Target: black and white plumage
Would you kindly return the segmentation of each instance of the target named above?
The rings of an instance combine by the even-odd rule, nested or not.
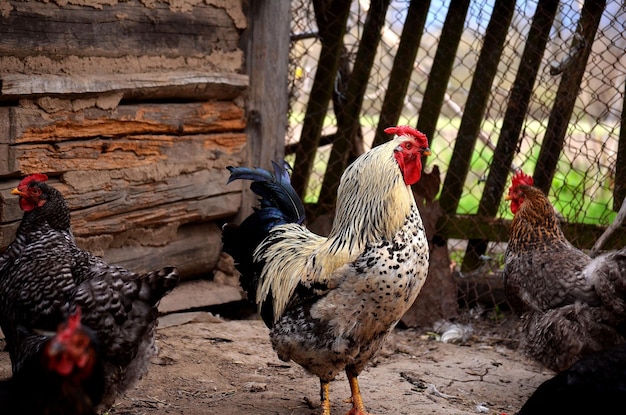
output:
[[[429,152],[427,139],[423,134],[409,127],[394,127],[386,132],[396,134],[396,138],[361,155],[343,173],[339,186],[334,224],[327,238],[314,234],[304,226],[304,207],[291,187],[286,170],[275,163],[274,174],[261,169],[231,168],[231,180],[242,179],[253,180],[251,188],[260,198],[260,206],[240,226],[226,225],[223,230],[224,251],[232,256],[241,275],[240,281],[251,299],[258,304],[263,318],[270,330],[271,342],[280,359],[287,361],[292,360],[321,379],[322,414],[330,415],[329,384],[339,372],[346,370],[352,393],[351,415],[366,415],[356,377],[376,354],[389,334],[417,296],[425,280],[428,268],[429,250],[424,228],[410,186],[419,180],[422,168],[421,157]]]
[[[70,211],[61,193],[46,183],[47,177],[41,173],[27,176],[12,193],[20,196],[20,207],[25,212],[14,239],[0,259],[0,325],[5,335],[14,373],[19,372],[26,360],[42,346],[42,338],[32,333],[34,329],[52,331],[78,307],[82,309],[84,324],[93,329],[100,340],[106,384],[101,406],[106,409],[111,406],[119,395],[127,390],[145,373],[154,351],[154,334],[160,299],[178,284],[179,278],[176,268],[169,267],[139,275],[118,265],[111,265],[77,246],[70,227]]]

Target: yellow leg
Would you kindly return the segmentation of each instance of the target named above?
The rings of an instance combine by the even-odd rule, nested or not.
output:
[[[330,415],[330,401],[329,396],[330,388],[330,384],[331,383],[320,380],[321,384],[320,393],[320,397],[322,409],[322,415]]]
[[[346,369],[346,372],[350,386],[351,392],[352,408],[347,415],[370,415],[365,409],[363,402],[362,397],[360,390],[356,373],[349,369]]]

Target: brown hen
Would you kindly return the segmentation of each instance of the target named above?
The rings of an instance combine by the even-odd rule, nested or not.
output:
[[[514,312],[522,318],[520,347],[528,355],[555,371],[566,369],[582,357],[588,354],[622,342],[624,331],[622,326],[626,317],[626,249],[605,254],[593,259],[570,243],[563,234],[554,208],[542,191],[533,186],[533,179],[519,171],[513,178],[507,198],[511,203],[511,210],[515,215],[511,224],[509,241],[505,256],[504,283],[506,297]]]

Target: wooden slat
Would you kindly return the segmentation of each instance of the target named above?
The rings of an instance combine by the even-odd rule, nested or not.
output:
[[[439,224],[440,233],[448,239],[475,240],[486,240],[494,242],[507,242],[510,224],[509,220],[490,218],[478,218],[474,215],[456,215],[442,218]],[[580,249],[591,249],[596,241],[606,228],[597,225],[574,223],[561,223],[561,228],[567,239]],[[626,229],[622,232],[615,232],[611,237],[603,248],[607,250],[623,248],[626,244]]]
[[[120,93],[122,99],[158,99],[171,98],[205,100],[228,100],[237,97],[244,91],[248,84],[248,76],[234,73],[205,73],[181,71],[158,73],[110,74],[63,75],[43,74],[0,74],[0,100],[11,100],[43,96],[74,95],[93,95],[107,93]]]
[[[615,178],[615,186],[613,196],[613,208],[615,211],[619,211],[626,195],[626,83],[624,83],[623,102],[620,123],[620,128],[618,148],[616,157]]]
[[[563,148],[565,138],[586,66],[587,62],[606,2],[602,0],[587,0],[583,7],[578,27],[582,39],[575,39],[570,47],[575,55],[571,57],[571,63],[564,69],[555,100],[548,122],[533,176],[535,185],[545,193],[549,191],[561,152]]]
[[[430,0],[411,0],[407,13],[398,47],[395,56],[392,68],[389,74],[389,81],[381,109],[380,117],[373,143],[373,147],[386,141],[390,138],[384,131],[387,127],[397,125],[403,107],[406,94],[415,65],[415,60],[424,30],[426,19],[430,5]]]
[[[455,60],[456,54],[464,27],[465,20],[470,2],[469,0],[451,0],[439,41],[428,78],[428,82],[425,90],[417,124],[417,129],[424,133],[432,142],[435,135],[436,125],[443,103],[449,80]]]
[[[115,137],[144,134],[166,134],[173,135],[218,133],[228,131],[243,131],[245,127],[245,115],[243,109],[229,101],[211,101],[198,103],[184,103],[120,105],[110,111],[94,107],[76,111],[62,111],[48,113],[39,109],[18,107],[0,107],[0,144],[33,143],[47,143],[99,137]]]
[[[246,20],[241,9],[241,2],[225,2],[228,6],[217,7],[218,2],[181,2],[182,7],[177,8],[174,2],[144,2],[138,0],[107,2],[82,2],[86,6],[75,5],[70,2],[48,2],[7,0],[0,20],[0,56],[13,56],[22,57],[39,55],[46,50],[57,57],[74,56],[90,56],[121,57],[146,55],[172,57],[192,57],[200,54],[206,56],[216,51],[236,51],[240,40],[240,30],[246,26]]]
[[[513,160],[533,88],[547,41],[559,3],[551,0],[542,0],[538,3],[528,35],[528,39],[523,51],[515,80],[512,86],[507,107],[499,137],[478,209],[478,214],[483,217],[492,217],[496,214],[505,186],[509,172],[509,168]],[[461,270],[466,271],[474,269],[481,264],[480,257],[487,249],[487,240],[481,238],[469,241]]]
[[[300,144],[296,149],[296,154],[294,170],[292,177],[292,184],[297,193],[303,198],[313,166],[315,151],[310,150],[318,148],[324,122],[331,98],[343,45],[343,38],[346,28],[346,24],[351,5],[351,0],[338,0],[330,2],[322,0],[313,0],[321,45],[317,68],[309,96],[301,133]]]
[[[492,83],[495,77],[510,23],[516,6],[508,0],[497,0],[495,4],[485,35],[484,41],[473,78],[452,155],[440,196],[440,206],[447,214],[454,214],[458,206],[469,169],[475,146],[479,133],[492,87]]]
[[[359,46],[347,87],[344,106],[342,110],[344,117],[338,118],[337,135],[336,140],[334,141],[320,192],[318,203],[325,211],[318,213],[326,213],[331,210],[335,203],[340,177],[346,167],[354,138],[360,128],[360,115],[371,69],[376,57],[377,48],[381,38],[381,31],[384,24],[386,12],[389,6],[390,0],[372,0],[363,28],[363,33],[359,42]]]
[[[148,167],[161,162],[170,170],[177,169],[181,171],[197,166],[206,166],[212,149],[228,154],[239,151],[245,145],[246,137],[243,133],[228,133],[224,134],[207,134],[179,136],[165,135],[140,135],[114,139],[102,139],[67,141],[52,144],[40,143],[9,146],[5,156],[9,162],[6,166],[0,166],[0,174],[5,175],[28,174],[36,172],[54,172],[127,169],[133,168]]]

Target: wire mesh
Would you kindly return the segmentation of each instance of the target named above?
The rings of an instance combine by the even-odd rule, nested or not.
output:
[[[569,122],[548,197],[566,222],[609,225],[617,213],[612,209],[619,132],[626,79],[626,10],[621,1],[608,1],[595,36]],[[507,107],[516,104],[509,101],[510,95],[538,2],[517,0],[494,81],[484,87],[491,89],[456,215],[476,215],[488,174],[494,163],[494,151]],[[511,169],[521,168],[528,173],[533,174],[553,108],[562,74],[579,51],[582,2],[562,2],[557,10],[523,122]],[[454,57],[454,63],[432,140],[433,155],[428,158],[426,170],[438,165],[442,177],[456,172],[448,171],[463,112],[494,5],[494,0],[470,1],[460,41]],[[291,86],[289,124],[286,139],[287,147],[297,145],[302,131],[302,125],[316,71],[328,70],[317,66],[320,44],[313,3],[305,0],[292,0],[292,36],[290,82]],[[386,14],[386,21],[363,101],[359,122],[366,150],[371,146],[410,1],[392,0]],[[416,125],[450,2],[431,1],[399,124]],[[352,1],[344,41],[346,61],[351,65],[358,50],[370,1]],[[330,144],[306,150],[315,153],[315,161],[308,183],[305,202],[316,202],[329,159]],[[503,244],[491,242],[484,256],[489,272],[496,272],[501,266]],[[322,135],[329,136],[336,132],[337,121],[331,104],[325,117]],[[458,263],[462,260],[466,240],[449,240],[452,260]],[[495,218],[512,219],[508,205],[501,199]],[[337,76],[334,91],[340,96],[342,78]]]

